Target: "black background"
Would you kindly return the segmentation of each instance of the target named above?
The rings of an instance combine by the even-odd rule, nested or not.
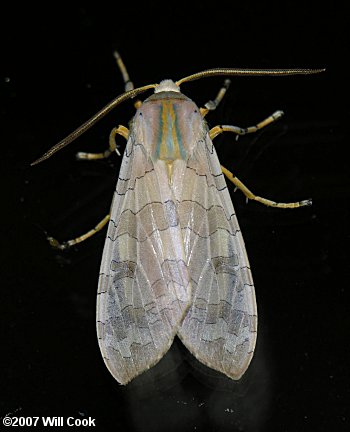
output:
[[[130,431],[298,431],[349,430],[349,342],[350,319],[347,247],[349,238],[348,142],[346,128],[349,123],[346,60],[348,53],[346,12],[331,5],[284,3],[278,8],[238,3],[175,3],[150,1],[142,5],[130,2],[81,8],[60,6],[20,7],[2,11],[2,108],[1,173],[3,189],[2,195],[1,276],[1,416],[69,416],[94,419],[99,428]],[[313,197],[313,207],[294,210],[271,209],[255,202],[245,203],[245,197],[230,186],[254,275],[259,315],[258,341],[254,358],[243,380],[235,383],[199,364],[177,341],[159,364],[124,388],[117,383],[103,364],[95,334],[95,298],[105,231],[66,253],[55,253],[45,240],[45,231],[65,241],[92,228],[108,212],[121,161],[114,155],[106,162],[76,162],[74,156],[77,151],[101,151],[106,147],[109,131],[117,124],[127,124],[134,112],[131,101],[124,103],[76,142],[46,162],[31,168],[30,163],[124,90],[112,54],[114,48],[120,51],[136,87],[169,78],[177,79],[210,67],[327,67],[323,75],[277,78],[235,78],[219,109],[206,117],[211,127],[218,124],[252,125],[278,109],[284,109],[286,116],[259,134],[243,137],[236,143],[231,135],[218,137],[215,142],[220,160],[258,195],[285,202]],[[223,79],[209,78],[182,85],[182,91],[201,105],[215,95]]]

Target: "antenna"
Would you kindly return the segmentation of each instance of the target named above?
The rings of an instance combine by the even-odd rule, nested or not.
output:
[[[32,166],[36,165],[52,156],[55,153],[63,148],[69,144],[85,132],[90,128],[119,104],[126,100],[146,91],[151,88],[155,88],[158,84],[152,84],[141,87],[128,91],[117,97],[109,103],[92,117],[84,123],[69,135],[54,146],[50,149],[41,157],[34,161],[31,165]]]
[[[232,69],[224,68],[216,68],[203,71],[183,78],[176,82],[179,87],[182,83],[191,81],[206,77],[213,76],[223,76],[221,75],[230,76],[275,76],[298,75],[303,75],[314,74],[319,73],[325,71],[325,69],[244,69],[236,68]]]
[[[156,88],[159,84],[151,84],[128,91],[118,96],[93,116],[74,131],[50,149],[42,156],[33,162],[30,166],[33,166],[47,159],[60,150],[69,144],[85,132],[118,105],[126,100],[144,92],[152,88]],[[206,77],[213,76],[268,76],[304,75],[320,73],[326,70],[324,69],[244,69],[236,68],[232,69],[228,68],[218,68],[214,69],[209,69],[183,78],[175,83],[179,86],[183,83]]]

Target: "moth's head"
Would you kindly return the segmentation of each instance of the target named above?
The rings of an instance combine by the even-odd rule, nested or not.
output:
[[[167,92],[171,91],[172,92],[176,92],[181,93],[180,88],[175,82],[169,79],[165,79],[167,80],[162,80],[155,88],[154,93]]]
[[[268,76],[266,75],[274,76],[304,74],[312,74],[324,71],[325,69],[258,69],[254,70],[248,69],[236,69],[218,68],[207,70],[187,76],[175,82],[171,80],[164,80],[157,84],[151,84],[134,89],[129,90],[117,97],[85,123],[49,150],[40,158],[33,162],[31,165],[35,165],[45,160],[64,147],[73,141],[119,104],[124,101],[142,93],[150,89],[154,89],[154,93],[148,100],[152,98],[158,99],[167,98],[167,94],[171,94],[177,93],[177,99],[189,99],[181,93],[179,86],[184,83],[205,77],[214,76],[227,76],[231,75],[242,76]],[[124,77],[128,76],[125,67],[120,59],[119,53],[115,56]],[[161,94],[157,96],[154,94]]]

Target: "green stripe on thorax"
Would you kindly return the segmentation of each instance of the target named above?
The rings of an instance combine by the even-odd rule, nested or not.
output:
[[[160,101],[159,114],[159,130],[155,154],[155,158],[161,160],[170,161],[178,159],[187,159],[187,153],[184,147],[181,130],[181,124],[180,126],[177,110],[177,102],[169,99],[164,99]]]

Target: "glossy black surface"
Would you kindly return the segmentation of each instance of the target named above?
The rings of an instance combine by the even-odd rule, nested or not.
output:
[[[346,13],[334,7],[285,4],[278,9],[233,5],[230,11],[221,4],[204,5],[150,2],[141,7],[134,4],[63,9],[26,7],[3,11],[3,45],[1,85],[3,94],[1,155],[2,193],[1,309],[2,327],[0,416],[58,416],[95,419],[98,428],[131,431],[340,431],[349,429],[349,327],[349,227],[348,137],[349,113],[347,91],[349,84],[343,61],[348,55]],[[257,203],[245,204],[245,197],[231,188],[255,281],[259,317],[258,342],[253,362],[242,380],[234,383],[198,363],[177,340],[162,362],[126,387],[118,386],[104,365],[97,344],[95,326],[95,300],[104,233],[65,253],[54,252],[45,240],[45,231],[65,241],[88,230],[108,212],[121,161],[116,155],[102,162],[76,162],[74,156],[77,151],[104,151],[111,128],[119,124],[127,125],[134,112],[132,103],[126,102],[68,148],[33,169],[29,164],[123,91],[123,84],[112,55],[114,48],[120,51],[136,86],[184,76],[212,67],[326,67],[328,72],[318,76],[274,78],[235,78],[220,108],[206,118],[211,127],[217,124],[252,125],[278,109],[285,110],[285,117],[261,133],[241,138],[237,143],[230,134],[215,139],[220,160],[258,195],[284,202],[313,197],[313,207],[294,210],[269,209]],[[214,97],[223,79],[208,78],[183,85],[181,90],[200,105]]]

